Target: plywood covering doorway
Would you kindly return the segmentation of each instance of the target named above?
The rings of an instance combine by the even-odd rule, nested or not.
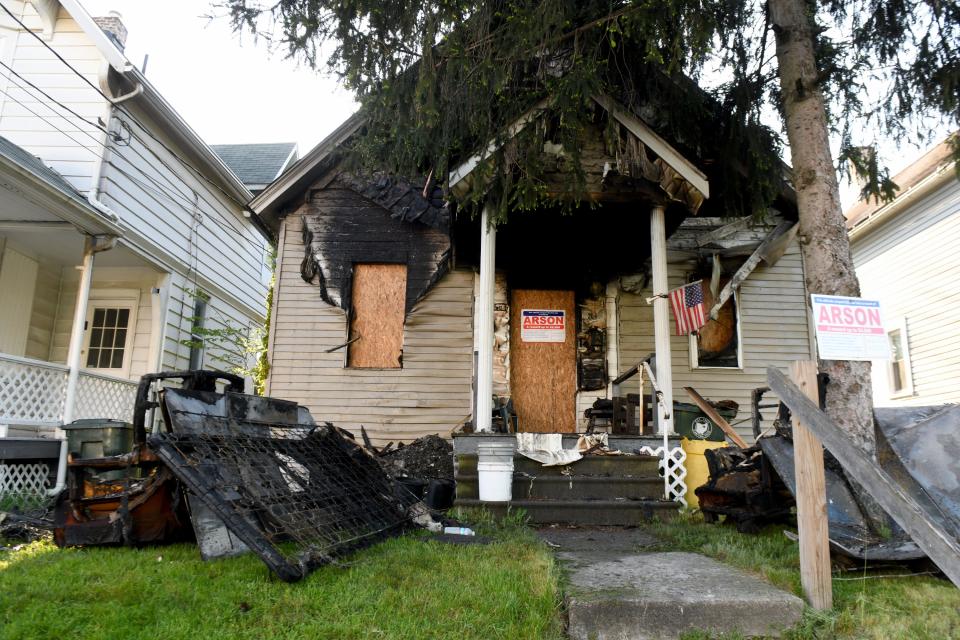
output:
[[[510,353],[511,367],[511,395],[515,411],[519,418],[519,430],[526,432],[575,432],[576,362],[575,296],[573,291],[516,289],[512,292]],[[521,338],[521,314],[523,309],[565,310],[565,340],[561,342],[524,342]]]

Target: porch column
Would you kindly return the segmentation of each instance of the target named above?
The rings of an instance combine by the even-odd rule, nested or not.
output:
[[[494,278],[495,262],[496,228],[490,223],[490,205],[484,205],[480,221],[481,232],[479,290],[476,301],[476,310],[475,321],[477,325],[478,346],[477,367],[477,395],[475,417],[475,428],[477,432],[488,432],[492,430],[492,407],[494,332],[494,304],[495,282]]]
[[[652,279],[652,291],[655,298],[653,303],[656,362],[655,374],[663,396],[663,404],[657,404],[660,433],[673,434],[673,394],[669,307],[668,298],[664,297],[669,291],[668,285],[665,222],[665,210],[663,206],[655,206],[651,209],[650,220]]]
[[[97,235],[99,236],[86,236],[82,266],[67,358],[68,374],[63,415],[63,424],[73,422],[75,415],[76,399],[85,327],[95,254],[113,247],[117,238],[113,236]]]

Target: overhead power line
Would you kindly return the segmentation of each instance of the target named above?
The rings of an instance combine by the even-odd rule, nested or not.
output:
[[[57,59],[101,96],[117,109],[139,125],[147,135],[174,157],[182,164],[218,190],[243,209],[247,209],[247,204],[238,200],[217,183],[206,176],[204,172],[191,164],[153,134],[131,113],[122,105],[114,104],[113,99],[87,77],[81,73],[46,41],[31,29],[4,4],[0,1],[0,7],[23,29],[54,55]]]
[[[97,157],[101,156],[101,151],[74,137],[73,133],[82,133],[91,139],[93,143],[105,151],[112,151],[153,184],[152,186],[122,168],[115,163],[108,160],[107,163],[117,171],[142,188],[167,199],[193,217],[196,213],[194,209],[195,203],[187,199],[185,195],[175,192],[159,183],[151,176],[142,170],[116,147],[108,147],[87,130],[78,127],[75,132],[68,132],[47,117],[39,113],[7,91],[0,88],[0,93],[23,108],[35,117],[46,123],[79,147]],[[255,257],[266,248],[244,235],[243,229],[235,228],[218,220],[212,216],[203,216],[222,229],[233,233],[257,250]],[[70,122],[65,116],[56,112],[51,105],[38,100],[37,102],[45,106],[56,116]],[[9,76],[5,76],[14,86],[35,98],[26,88],[15,81]],[[218,210],[210,202],[198,194],[194,194],[213,211]]]

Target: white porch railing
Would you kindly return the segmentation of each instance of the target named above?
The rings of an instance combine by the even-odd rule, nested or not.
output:
[[[8,355],[0,353],[0,425],[47,426],[57,426],[62,425],[68,368],[62,365]],[[77,388],[76,418],[109,418],[132,422],[137,383],[123,379],[96,373],[81,371]]]

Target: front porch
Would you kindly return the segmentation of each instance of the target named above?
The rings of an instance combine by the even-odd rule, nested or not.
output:
[[[94,209],[82,211],[85,200],[70,199],[71,211],[63,211],[34,194],[0,189],[0,330],[0,471],[0,497],[9,493],[35,495],[62,485],[65,454],[60,443],[51,448],[50,443],[64,436],[60,426],[78,419],[91,418],[131,421],[138,377],[156,367],[161,351],[167,274],[117,240],[120,232],[107,215]]]
[[[66,394],[69,369],[66,365],[0,353],[0,437],[15,437],[53,435],[55,428],[64,425]],[[78,379],[73,419],[104,418],[126,421],[131,421],[137,383],[131,380],[87,370],[80,370]]]

